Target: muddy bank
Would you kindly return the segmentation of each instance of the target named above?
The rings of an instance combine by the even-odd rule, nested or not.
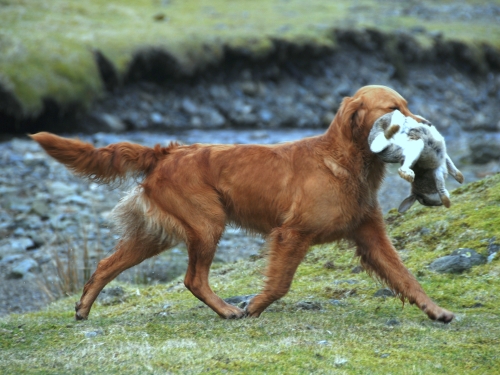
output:
[[[386,84],[402,92],[419,112],[431,118],[435,114],[445,118],[441,126],[446,129],[455,124],[488,131],[497,131],[499,118],[493,110],[499,101],[500,52],[494,47],[484,44],[478,45],[443,39],[439,33],[431,33],[422,28],[414,28],[408,31],[386,34],[376,30],[326,30],[332,43],[319,45],[273,39],[265,50],[258,53],[247,47],[218,47],[217,53],[207,44],[204,61],[181,62],[164,50],[147,47],[138,51],[122,75],[106,57],[106,51],[92,51],[106,95],[85,109],[80,103],[61,104],[49,97],[44,99],[43,110],[36,118],[25,118],[18,100],[6,90],[0,90],[0,117],[2,133],[22,133],[43,130],[74,132],[181,129],[202,128],[232,128],[327,127],[343,96],[350,95],[360,86],[371,83]],[[432,41],[430,46],[423,47],[418,38]],[[436,108],[445,112],[437,114]]]

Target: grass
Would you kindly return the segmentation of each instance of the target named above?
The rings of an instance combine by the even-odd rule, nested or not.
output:
[[[333,28],[375,28],[389,33],[395,30],[408,30],[416,26],[423,26],[429,32],[442,32],[444,39],[455,39],[478,45],[485,43],[500,48],[500,24],[471,19],[466,21],[416,18],[403,12],[406,6],[404,2],[368,0],[346,1],[255,0],[251,2],[222,0],[214,0],[210,2],[170,0],[89,0],[84,3],[76,0],[0,0],[0,85],[17,98],[23,113],[17,116],[34,116],[42,110],[44,98],[50,98],[63,105],[78,103],[87,105],[104,92],[92,52],[99,49],[114,66],[122,78],[135,54],[152,47],[167,51],[179,61],[184,71],[188,73],[221,59],[224,47],[245,49],[252,56],[267,55],[273,48],[272,39],[280,39],[300,45],[305,44],[335,47],[335,38],[332,32]],[[417,40],[424,46],[431,46],[433,42],[427,34],[419,34]],[[463,4],[477,6],[492,2],[469,0]],[[424,1],[427,6],[436,6],[436,2]],[[437,5],[451,3],[442,0]],[[8,112],[15,109],[3,108]]]
[[[350,271],[358,264],[351,248],[345,243],[313,247],[300,266],[289,294],[266,310],[260,318],[231,321],[221,320],[184,288],[181,278],[163,285],[138,287],[120,283],[126,292],[123,303],[107,306],[96,303],[87,322],[73,321],[73,304],[77,296],[57,301],[43,311],[21,315],[11,315],[0,319],[0,373],[27,373],[122,373],[160,374],[171,373],[318,373],[361,374],[492,374],[498,371],[500,352],[497,342],[500,335],[500,311],[498,307],[500,264],[498,256],[490,263],[478,266],[462,274],[437,274],[426,269],[431,261],[460,247],[470,247],[485,255],[489,243],[500,240],[500,173],[486,179],[463,186],[452,193],[451,209],[414,207],[402,216],[393,210],[387,216],[388,229],[405,263],[416,276],[428,294],[442,306],[456,312],[456,319],[448,325],[432,322],[414,306],[403,306],[396,298],[377,298],[372,295],[382,286],[364,273],[355,274]],[[213,289],[223,297],[256,293],[261,287],[265,260],[257,258],[213,267],[211,281]]]

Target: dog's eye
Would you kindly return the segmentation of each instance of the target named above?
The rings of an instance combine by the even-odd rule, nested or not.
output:
[[[393,107],[390,107],[391,110],[396,110],[400,111],[400,108],[397,106]]]

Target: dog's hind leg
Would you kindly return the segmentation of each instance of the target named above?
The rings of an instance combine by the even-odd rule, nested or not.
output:
[[[83,293],[79,301],[75,306],[75,316],[76,320],[82,320],[87,318],[92,305],[102,289],[123,271],[134,266],[151,257],[159,253],[169,246],[161,246],[159,242],[148,243],[148,241],[133,239],[121,240],[117,245],[116,250],[113,254],[99,262],[96,270],[84,286]]]
[[[352,234],[352,239],[357,245],[357,255],[361,257],[361,262],[367,272],[373,274],[388,285],[403,301],[407,299],[411,304],[415,304],[433,320],[437,320],[446,323],[450,322],[454,317],[453,313],[440,307],[431,300],[426,294],[420,285],[403,264],[386,233],[384,228],[382,214],[379,212],[373,214],[372,217],[360,225],[358,229]]]
[[[244,317],[244,311],[237,307],[229,304],[224,301],[211,290],[209,283],[209,273],[211,264],[213,260],[217,245],[223,231],[224,225],[217,225],[212,222],[201,229],[193,229],[187,232],[189,240],[187,241],[189,260],[188,267],[184,281],[185,286],[190,290],[192,294],[207,305],[221,317],[227,319],[234,319]]]
[[[269,262],[266,274],[267,278],[264,290],[251,300],[247,308],[247,314],[251,317],[258,317],[270,304],[284,296],[288,291],[290,287],[295,273],[298,266],[306,254],[311,242],[311,236],[305,235],[296,230],[284,228],[277,228],[270,233],[269,240]]]

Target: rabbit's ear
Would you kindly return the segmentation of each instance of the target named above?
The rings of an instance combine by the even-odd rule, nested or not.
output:
[[[407,211],[415,202],[416,200],[416,196],[413,194],[411,195],[405,199],[403,201],[400,205],[398,209],[399,214],[400,213],[403,213]]]

